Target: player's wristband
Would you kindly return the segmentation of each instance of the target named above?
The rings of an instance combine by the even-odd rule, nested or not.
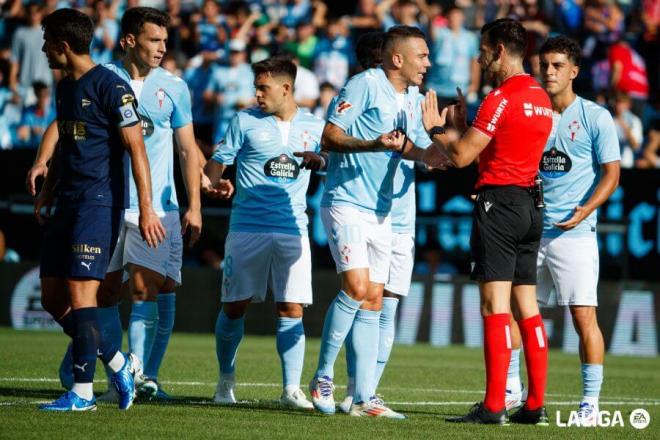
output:
[[[428,134],[432,138],[436,135],[441,135],[446,133],[446,131],[444,127],[440,126],[436,126],[432,127]]]

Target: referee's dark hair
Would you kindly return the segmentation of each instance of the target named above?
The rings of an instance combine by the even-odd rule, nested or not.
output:
[[[562,35],[550,38],[541,46],[539,54],[542,55],[548,53],[554,53],[565,54],[570,61],[576,66],[580,67],[581,57],[581,50],[579,45],[574,39]]]
[[[481,29],[481,34],[491,48],[496,48],[498,44],[502,44],[510,54],[522,57],[525,54],[527,46],[527,33],[525,29],[519,21],[509,18],[501,18],[485,24]]]
[[[379,31],[372,31],[364,34],[357,40],[355,52],[356,52],[356,57],[362,69],[367,69],[375,67],[382,63],[382,48],[385,37],[385,32]]]
[[[94,31],[94,26],[90,17],[77,10],[69,8],[62,8],[51,13],[43,19],[41,24],[44,31],[55,41],[66,42],[74,53],[80,55],[89,54]]]
[[[253,64],[252,68],[255,78],[263,74],[269,74],[274,77],[277,76],[285,76],[291,80],[291,85],[293,86],[295,82],[297,71],[297,67],[293,62],[289,56],[283,55],[277,55]]]
[[[399,41],[409,38],[420,38],[425,40],[425,33],[418,28],[413,26],[402,25],[398,25],[390,28],[385,34],[382,49],[382,54],[390,52],[395,44]]]
[[[168,27],[170,23],[169,15],[157,9],[150,7],[134,7],[126,10],[123,15],[121,21],[121,25],[122,37],[131,34],[135,36],[139,35],[146,23],[151,23],[161,27]]]

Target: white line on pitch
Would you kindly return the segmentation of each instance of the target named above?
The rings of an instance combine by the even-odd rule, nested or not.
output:
[[[484,390],[446,389],[421,388],[385,387],[379,387],[379,390],[415,392],[440,393],[471,394],[483,394]],[[14,377],[0,377],[0,382],[29,382],[36,383],[40,382],[47,383],[59,383],[59,379],[42,377],[38,378]],[[165,385],[184,386],[216,386],[217,382],[185,381],[162,381],[161,383]],[[616,399],[633,403],[642,403],[650,401],[660,404],[660,400],[653,398],[618,396],[612,396],[612,399]],[[279,388],[283,385],[279,383],[255,383],[247,382],[243,383],[239,382],[236,387],[273,388]],[[546,397],[567,398],[579,398],[582,396],[566,394],[546,393]],[[106,379],[96,379],[94,383],[105,383]],[[343,389],[346,385],[336,385],[336,388]]]

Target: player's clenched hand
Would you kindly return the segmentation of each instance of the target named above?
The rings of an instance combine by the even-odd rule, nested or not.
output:
[[[577,226],[588,214],[587,210],[583,207],[578,205],[574,209],[574,213],[572,217],[564,222],[554,223],[554,226],[565,231],[571,230]]]
[[[46,218],[50,217],[54,198],[53,193],[41,191],[37,197],[35,201],[34,208],[34,214],[37,221],[40,225],[43,225],[45,221],[44,217]],[[42,208],[45,208],[45,214],[42,218],[41,212]]]
[[[431,144],[426,150],[425,148],[422,158],[423,163],[427,166],[428,169],[445,170],[449,168],[454,166],[453,162],[448,158],[445,152],[439,145],[435,144]]]
[[[156,248],[165,239],[166,231],[153,209],[149,209],[145,211],[140,210],[139,223],[139,227],[142,238],[146,241],[148,246],[152,248]]]
[[[381,135],[376,139],[376,143],[378,150],[401,152],[403,148],[406,138],[403,132],[399,130],[394,130],[394,131]]]
[[[445,126],[448,108],[444,108],[441,112],[438,109],[438,102],[436,92],[431,88],[426,94],[424,99],[422,102],[422,122],[425,129],[428,133],[433,127],[440,126]]]
[[[301,161],[300,167],[304,169],[308,169],[313,171],[317,171],[321,169],[325,166],[325,159],[320,155],[310,151],[306,151],[302,152],[293,152],[293,156],[302,158],[302,163]]]
[[[183,236],[189,228],[191,232],[189,243],[189,246],[192,247],[198,240],[200,236],[202,227],[202,218],[201,213],[199,209],[188,209],[182,218],[181,223],[182,226],[181,233]]]
[[[28,171],[26,179],[26,187],[31,196],[35,197],[36,193],[36,182],[37,178],[41,177],[46,178],[48,173],[48,166],[45,164],[36,164]]]

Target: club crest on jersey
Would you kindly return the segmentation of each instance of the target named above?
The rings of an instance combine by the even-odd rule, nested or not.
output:
[[[309,132],[309,131],[306,130],[301,133],[300,137],[302,142],[303,148],[303,149],[307,150],[311,145],[313,141],[313,138]]]
[[[539,168],[542,175],[548,178],[555,178],[563,176],[571,170],[572,166],[572,162],[569,156],[553,147],[549,150],[544,152],[542,156]]]
[[[577,133],[580,129],[581,128],[580,124],[577,120],[573,120],[568,126],[568,129],[570,133],[571,137],[571,141],[574,141]]]
[[[161,88],[162,89],[158,89],[155,94],[157,98],[159,103],[159,107],[162,108],[163,103],[165,99],[165,91]]]
[[[336,113],[339,115],[346,113],[349,109],[353,107],[352,104],[347,101],[340,101],[337,106]]]
[[[288,184],[294,182],[297,178],[300,172],[300,168],[296,161],[285,154],[282,154],[277,157],[269,159],[264,166],[264,174],[272,181],[282,184]]]

